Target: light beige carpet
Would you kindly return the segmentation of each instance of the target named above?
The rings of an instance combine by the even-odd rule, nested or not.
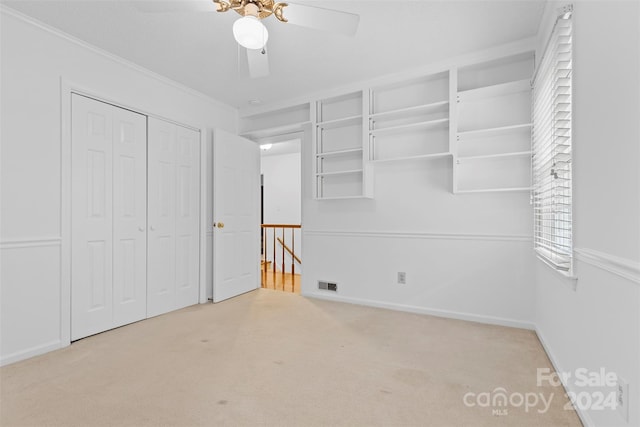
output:
[[[0,369],[1,404],[0,425],[52,425],[101,426],[110,425],[241,426],[258,425],[291,426],[338,425],[354,426],[555,425],[581,425],[574,411],[562,409],[566,402],[562,388],[536,387],[536,369],[551,366],[534,332],[310,299],[286,293],[262,289],[219,304],[195,306],[78,341],[67,348]],[[490,407],[478,405],[480,393],[491,393],[500,386],[509,394],[541,393],[554,396],[549,410],[540,414],[542,403],[528,411],[518,405]],[[463,401],[464,395],[476,407],[467,407]]]

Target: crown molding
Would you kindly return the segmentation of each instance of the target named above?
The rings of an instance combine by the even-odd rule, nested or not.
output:
[[[217,107],[226,109],[238,113],[236,108],[176,81],[150,70],[131,61],[96,46],[36,19],[0,3],[0,14],[8,15],[43,31],[60,38],[128,68],[176,89],[205,101]]]

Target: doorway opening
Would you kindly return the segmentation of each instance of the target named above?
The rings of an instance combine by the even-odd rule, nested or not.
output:
[[[300,294],[302,269],[302,238],[301,234],[302,208],[301,140],[297,138],[280,142],[261,145],[261,245],[261,284],[263,288]]]

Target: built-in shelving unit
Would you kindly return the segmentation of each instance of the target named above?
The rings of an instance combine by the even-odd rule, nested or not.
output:
[[[531,51],[498,58],[492,57],[482,62],[461,64],[448,69],[422,74],[406,79],[387,80],[382,84],[281,109],[246,116],[240,119],[241,135],[259,142],[282,140],[305,129],[311,129],[313,166],[314,196],[317,200],[373,198],[373,166],[396,162],[423,161],[428,169],[436,159],[451,159],[452,191],[456,194],[497,192],[502,193],[530,191],[531,130],[531,80],[534,67],[534,57]]]
[[[450,156],[449,137],[449,70],[401,82],[376,87],[369,90],[368,125],[369,161],[374,164],[412,160],[444,158]]]
[[[531,88],[530,81],[534,67],[533,60],[533,53],[525,53],[465,67],[458,69],[456,102],[457,108],[454,160],[454,193],[516,192],[530,190],[531,122]]]
[[[372,180],[369,164],[366,160],[367,156],[366,149],[363,143],[363,105],[365,101],[362,90],[344,95],[325,99],[315,102],[313,117],[314,130],[313,134],[315,195],[316,199],[321,199],[372,198]]]

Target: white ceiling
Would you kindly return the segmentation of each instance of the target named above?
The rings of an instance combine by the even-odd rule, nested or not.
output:
[[[246,68],[246,58],[233,39],[231,26],[239,16],[233,12],[143,13],[129,0],[2,0],[3,4],[94,45],[235,107],[246,108],[249,100],[257,99],[266,104],[284,99],[297,98],[312,93],[421,66],[450,57],[534,36],[537,31],[545,0],[428,0],[400,1],[392,0],[318,1],[298,0],[294,2],[360,14],[360,24],[356,37],[351,38],[281,23],[271,16],[264,21],[270,33],[268,46],[271,74],[268,78],[249,79]]]

